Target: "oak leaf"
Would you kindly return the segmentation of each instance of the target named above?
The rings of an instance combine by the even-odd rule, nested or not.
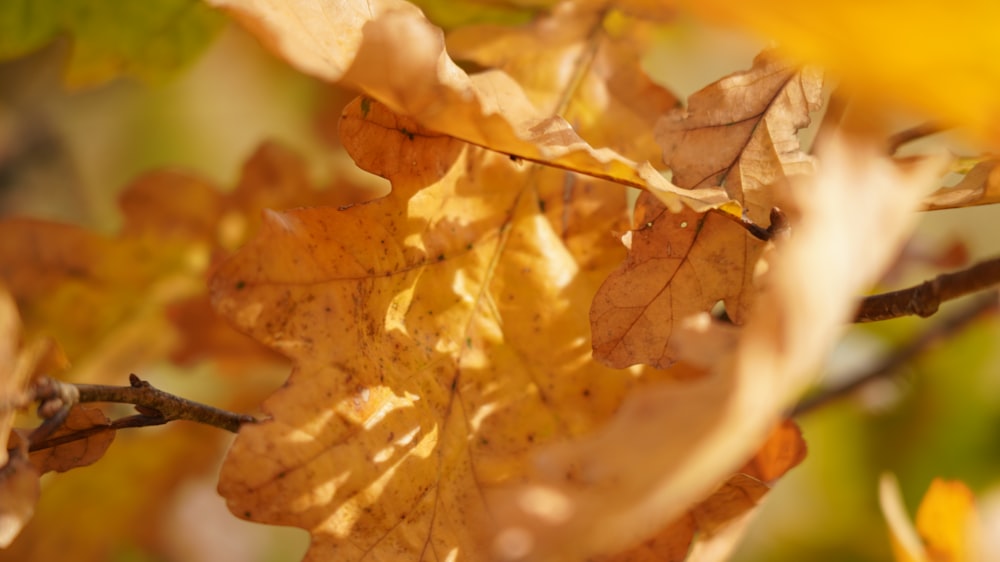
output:
[[[611,420],[595,434],[540,452],[531,486],[512,492],[509,501],[515,508],[500,527],[498,537],[516,535],[533,548],[510,557],[537,560],[577,560],[596,553],[614,551],[674,519],[710,491],[720,477],[737,468],[760,445],[783,411],[809,386],[815,370],[853,312],[856,298],[881,275],[911,227],[922,190],[913,187],[930,185],[944,166],[941,159],[926,161],[916,168],[903,169],[880,153],[882,148],[840,136],[825,141],[818,151],[821,167],[816,175],[790,191],[793,198],[782,203],[790,213],[792,236],[779,244],[751,314],[728,350],[715,355],[713,372],[688,384],[651,386],[629,397]],[[562,518],[554,518],[519,508],[528,497],[542,493],[564,507]],[[733,336],[709,326],[703,336]],[[664,428],[678,428],[666,434]]]
[[[518,83],[503,71],[493,70],[469,76],[448,56],[442,31],[431,24],[415,6],[401,0],[300,0],[278,3],[267,0],[207,0],[210,4],[227,9],[255,35],[296,68],[319,78],[352,86],[389,107],[395,113],[412,117],[420,126],[507,154],[649,190],[676,211],[683,203],[702,210],[724,204],[727,197],[718,189],[682,190],[671,184],[648,163],[638,164],[606,148],[594,148],[582,139],[565,119],[534,107]]]
[[[596,357],[612,366],[622,367],[640,362],[663,368],[677,360],[676,343],[671,341],[677,323],[694,314],[709,311],[721,300],[731,320],[741,324],[752,300],[754,268],[765,245],[733,221],[720,214],[685,211],[670,213],[659,200],[644,193],[636,203],[634,229],[622,239],[629,250],[628,257],[599,290],[592,307],[591,319]],[[671,167],[674,183],[685,188],[723,187],[753,221],[765,225],[786,177],[811,171],[811,160],[800,151],[796,131],[809,123],[809,112],[818,108],[822,82],[818,74],[795,69],[774,59],[773,53],[759,55],[750,70],[725,77],[692,95],[686,109],[673,111],[660,121],[656,136],[664,148],[664,161]]]
[[[365,97],[348,106],[341,125],[344,144],[361,167],[392,180],[393,191],[383,199],[342,209],[314,208],[266,214],[261,234],[218,268],[210,286],[218,310],[248,334],[290,357],[295,364],[288,383],[261,406],[271,419],[242,428],[223,468],[219,486],[233,513],[253,520],[308,528],[314,540],[306,559],[414,558],[435,556],[479,560],[491,557],[485,541],[493,498],[499,488],[525,476],[534,447],[588,431],[612,414],[628,390],[674,374],[649,372],[643,377],[608,369],[592,362],[583,307],[612,263],[595,258],[582,241],[591,239],[615,252],[616,241],[582,229],[582,217],[622,220],[625,195],[618,188],[614,218],[601,205],[613,192],[595,188],[589,178],[566,179],[563,172],[519,162],[427,129]]]

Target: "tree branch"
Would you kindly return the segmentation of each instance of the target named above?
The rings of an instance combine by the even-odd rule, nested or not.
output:
[[[154,426],[166,424],[168,420],[162,417],[155,417],[142,414],[138,414],[114,420],[109,425],[98,425],[56,437],[40,440],[30,439],[29,453],[61,445],[74,441],[86,439],[94,435],[110,431],[116,431],[121,429]]]
[[[134,374],[130,374],[130,386],[126,387],[80,384],[74,385],[79,393],[79,402],[108,402],[132,404],[143,414],[150,417],[160,417],[166,422],[174,420],[187,420],[210,425],[236,433],[243,423],[253,423],[257,421],[253,416],[234,413],[196,402],[165,392],[154,387]]]
[[[853,321],[859,323],[885,320],[904,316],[916,315],[922,317],[933,315],[938,309],[940,303],[989,288],[1000,283],[1000,257],[978,263],[964,270],[940,275],[919,285],[901,290],[870,296],[863,299]]]
[[[936,343],[958,332],[980,318],[1000,311],[997,294],[980,298],[959,312],[937,323],[906,345],[890,354],[871,370],[851,378],[848,382],[828,389],[810,398],[801,401],[790,413],[789,417],[800,416],[838,399],[845,397],[876,380],[887,377],[898,371],[900,367]]]

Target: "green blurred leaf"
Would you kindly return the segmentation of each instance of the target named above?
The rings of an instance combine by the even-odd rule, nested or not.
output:
[[[148,81],[162,80],[191,61],[204,50],[224,24],[226,18],[198,0],[148,0],[141,2],[129,0],[6,0],[0,7],[0,60],[20,57],[46,45],[62,33],[72,38],[72,49],[66,72],[66,84],[71,87],[93,86],[112,79],[121,74],[133,75]]]
[[[536,1],[488,2],[473,0],[454,1],[450,0],[411,0],[411,3],[419,7],[434,24],[446,30],[473,24],[517,25],[526,24],[540,11],[555,5],[555,1],[540,0]]]

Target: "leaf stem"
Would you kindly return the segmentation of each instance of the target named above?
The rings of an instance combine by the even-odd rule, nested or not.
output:
[[[888,355],[872,369],[849,379],[843,384],[831,387],[812,397],[805,399],[795,406],[788,417],[796,417],[810,412],[838,399],[849,396],[861,388],[877,380],[893,375],[903,365],[938,342],[958,332],[980,318],[999,312],[1000,308],[996,295],[990,295],[978,299],[960,311],[935,324],[909,343]]]
[[[863,299],[853,321],[859,323],[885,320],[905,316],[916,315],[924,318],[933,315],[938,309],[940,303],[989,288],[1000,283],[1000,257],[980,262],[966,269],[955,272],[943,274],[915,286],[896,291],[870,296]]]

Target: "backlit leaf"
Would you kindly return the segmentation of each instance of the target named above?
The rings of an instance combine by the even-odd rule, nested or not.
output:
[[[954,186],[941,188],[928,196],[924,201],[925,209],[934,210],[1000,203],[1000,160],[990,159],[977,164]]]

